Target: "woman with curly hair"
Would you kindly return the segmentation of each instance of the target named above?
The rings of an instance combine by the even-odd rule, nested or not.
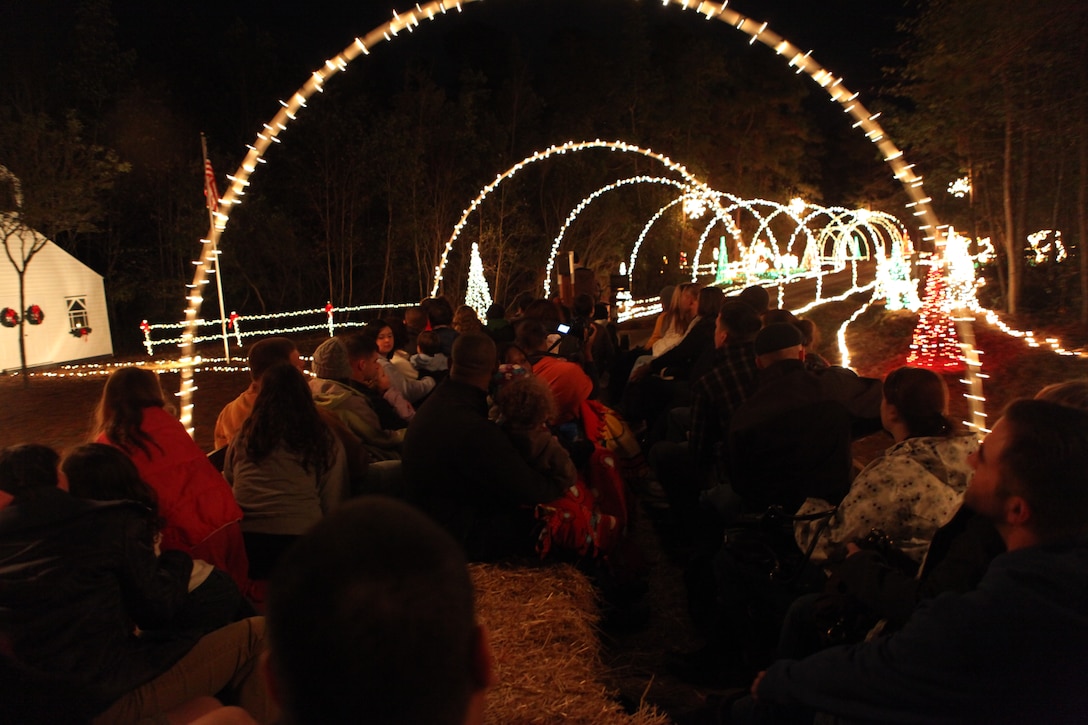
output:
[[[165,523],[162,532],[161,548],[179,550],[228,572],[244,593],[248,588],[248,564],[239,524],[243,514],[221,473],[216,470],[179,421],[166,410],[166,400],[155,372],[137,367],[116,369],[107,379],[96,413],[94,442],[109,444],[121,450],[132,460],[141,477],[157,494],[160,514]]]
[[[553,395],[546,382],[532,374],[529,367],[507,364],[501,366],[493,378],[496,389],[494,393],[496,420],[522,456],[533,468],[555,482],[557,487],[568,488],[574,485],[577,473],[569,454],[546,426],[556,416],[557,408]]]
[[[484,326],[475,309],[467,305],[462,305],[455,311],[452,326],[459,334],[474,333],[480,333],[484,332]]]
[[[250,576],[255,579],[267,579],[279,557],[293,541],[330,510],[346,498],[350,489],[345,451],[339,440],[319,414],[303,374],[290,365],[280,364],[266,371],[251,415],[228,449],[225,461],[225,475],[234,486],[234,494],[244,513],[242,529],[250,562]]]

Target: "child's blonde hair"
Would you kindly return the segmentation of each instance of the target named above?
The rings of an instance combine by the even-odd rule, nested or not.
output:
[[[517,377],[502,384],[496,394],[495,403],[499,413],[499,419],[502,425],[513,430],[532,430],[537,429],[555,416],[557,409],[552,392],[545,382],[536,376],[527,375]]]

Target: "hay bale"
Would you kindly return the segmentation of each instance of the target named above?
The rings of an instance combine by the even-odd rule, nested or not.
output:
[[[529,569],[483,564],[470,567],[476,590],[478,617],[487,626],[495,655],[498,684],[488,697],[486,716],[487,723],[582,723],[586,725],[664,725],[669,720],[650,706],[643,705],[637,714],[627,715],[599,679],[602,670],[596,626],[599,618],[596,594],[586,577],[568,564]]]

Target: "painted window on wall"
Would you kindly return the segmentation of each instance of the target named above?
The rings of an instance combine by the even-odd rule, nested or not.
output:
[[[72,330],[90,327],[89,320],[85,297],[67,297],[66,301],[70,326]]]

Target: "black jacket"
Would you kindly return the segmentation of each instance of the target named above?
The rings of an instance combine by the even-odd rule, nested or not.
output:
[[[534,469],[524,460],[505,433],[487,418],[487,394],[482,390],[452,379],[448,379],[439,385],[420,408],[408,428],[404,442],[402,464],[405,480],[416,503],[450,531],[464,546],[470,559],[486,560],[531,552],[536,532],[532,505],[553,500],[563,494],[563,487]]]
[[[664,371],[671,377],[678,380],[688,380],[693,365],[705,352],[714,348],[714,337],[716,326],[716,317],[708,316],[699,318],[678,344],[649,363],[651,372],[657,374]]]
[[[849,490],[851,469],[851,437],[879,430],[881,397],[881,381],[859,377],[848,369],[835,366],[819,372],[808,371],[801,360],[785,360],[776,362],[760,371],[758,387],[733,413],[728,443],[730,479],[733,487],[751,510],[760,511],[771,505],[781,505],[785,511],[795,511],[807,497],[820,498],[836,505]]]
[[[184,603],[193,561],[183,552],[166,551],[158,558],[146,539],[146,511],[133,502],[95,502],[78,499],[55,487],[24,492],[0,510],[0,660],[3,688],[13,694],[12,701],[3,703],[4,718],[15,722],[74,721],[96,715],[123,695],[166,671],[194,645],[196,635],[136,636],[135,627],[148,630],[168,623]]]

